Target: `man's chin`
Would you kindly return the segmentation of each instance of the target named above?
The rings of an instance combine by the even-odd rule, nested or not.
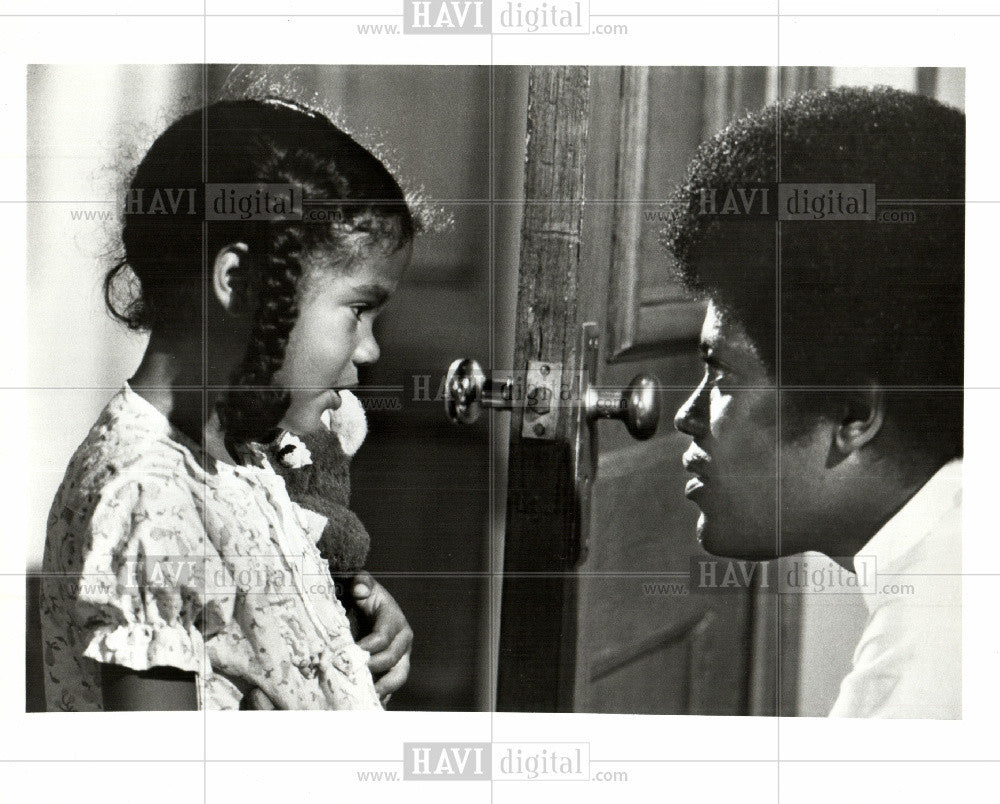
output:
[[[727,558],[757,561],[766,561],[777,557],[776,544],[761,544],[760,536],[767,528],[744,529],[720,526],[716,517],[710,517],[703,512],[699,517],[697,525],[697,537],[702,548],[711,555]],[[773,527],[770,531],[773,541]]]

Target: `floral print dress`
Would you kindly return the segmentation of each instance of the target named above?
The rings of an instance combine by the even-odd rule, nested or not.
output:
[[[368,654],[354,643],[346,613],[334,593],[334,581],[315,543],[324,530],[325,518],[292,502],[281,479],[260,455],[260,465],[235,466],[212,461],[172,428],[162,413],[126,385],[109,403],[72,459],[50,511],[43,565],[41,610],[46,696],[49,711],[102,711],[101,662],[140,670],[167,666],[195,673],[199,709],[238,709],[243,690],[256,685],[281,709],[381,709],[367,665]]]

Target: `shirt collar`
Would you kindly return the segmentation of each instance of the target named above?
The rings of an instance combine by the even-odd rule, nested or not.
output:
[[[139,427],[180,452],[193,469],[210,480],[218,476],[220,467],[226,472],[238,475],[260,475],[271,476],[276,475],[264,449],[255,442],[248,443],[239,456],[243,463],[236,465],[218,460],[211,456],[198,444],[174,426],[164,414],[148,400],[125,383],[110,407],[116,416],[127,416],[131,425]]]
[[[117,406],[119,415],[125,414],[136,424],[141,426],[149,432],[162,436],[170,436],[172,429],[171,424],[165,415],[143,396],[132,389],[126,381],[120,393],[121,404]]]
[[[874,573],[897,573],[912,572],[916,564],[926,562],[933,565],[939,563],[935,557],[939,550],[949,546],[928,539],[945,514],[961,505],[962,481],[962,459],[954,459],[941,467],[865,545],[854,557],[856,568],[859,561],[874,562]],[[866,591],[863,597],[870,612],[876,607],[877,595]],[[942,571],[939,567],[933,566],[932,570]],[[933,549],[935,556],[928,555]]]

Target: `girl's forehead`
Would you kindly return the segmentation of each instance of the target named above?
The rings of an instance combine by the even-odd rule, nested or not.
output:
[[[394,291],[410,262],[413,247],[408,243],[403,247],[389,254],[373,250],[346,263],[342,260],[336,262],[334,255],[321,252],[310,256],[302,276],[310,288],[326,292],[334,289],[343,291],[380,289],[386,296]]]
[[[374,251],[359,261],[355,269],[349,273],[354,276],[364,276],[366,282],[378,281],[391,283],[394,287],[402,278],[412,259],[412,242],[408,241],[400,248],[390,253]]]

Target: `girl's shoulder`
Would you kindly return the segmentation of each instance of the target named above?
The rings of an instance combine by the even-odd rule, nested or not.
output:
[[[71,458],[53,504],[53,514],[59,516],[74,513],[78,519],[93,511],[100,503],[128,488],[141,486],[152,493],[158,488],[174,488],[179,491],[197,488],[201,484],[196,476],[198,468],[188,450],[170,437],[171,427],[163,415],[127,386],[113,396]]]
[[[201,522],[197,514],[199,485],[183,454],[183,448],[169,439],[170,424],[158,411],[126,387],[109,401],[72,457],[49,510],[43,565],[49,573],[80,572],[94,556],[110,561],[116,550],[128,543],[131,533],[156,523],[158,532],[197,532]]]
[[[169,439],[170,426],[165,417],[126,385],[111,398],[72,457],[66,472],[67,479],[76,479],[80,485],[102,485],[115,476],[121,476],[131,471],[163,473],[183,472],[185,462],[182,454]]]

